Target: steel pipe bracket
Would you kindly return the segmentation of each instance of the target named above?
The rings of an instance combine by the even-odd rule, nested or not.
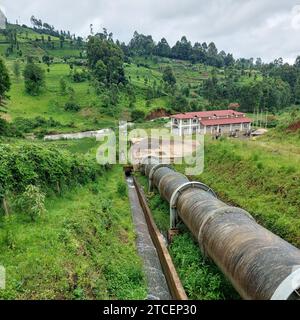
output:
[[[171,229],[176,228],[176,226],[178,222],[177,201],[180,194],[184,191],[190,188],[198,188],[209,193],[215,197],[217,198],[217,197],[214,191],[206,185],[200,182],[195,181],[191,181],[183,184],[176,189],[172,195],[170,201],[170,227]]]
[[[150,193],[152,191],[153,183],[153,176],[156,170],[162,167],[166,167],[170,168],[170,166],[165,164],[160,163],[156,164],[151,168],[151,169],[149,173],[149,184],[148,189]]]
[[[159,163],[159,158],[152,155],[149,155],[145,157],[141,160],[141,165],[144,165],[151,164],[151,161],[149,164],[149,160],[152,159],[154,160],[155,164]],[[146,161],[148,162],[145,162]]]

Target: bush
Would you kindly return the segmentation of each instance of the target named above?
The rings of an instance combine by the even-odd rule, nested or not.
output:
[[[12,123],[13,128],[16,130],[23,133],[27,133],[32,132],[32,131],[37,128],[62,127],[64,126],[59,122],[50,117],[51,118],[47,119],[39,116],[32,119],[29,119],[21,117],[16,118]]]
[[[31,62],[27,64],[24,71],[25,89],[27,93],[34,96],[39,94],[42,87],[44,87],[45,81],[45,73],[43,69],[39,66]]]
[[[43,214],[44,214],[46,210],[45,207],[45,194],[41,191],[39,187],[32,185],[28,185],[25,190],[17,200],[17,207],[21,210],[28,214],[32,221],[34,221]]]
[[[88,73],[85,71],[84,70],[80,72],[80,71],[75,70],[75,71],[72,76],[73,81],[76,83],[80,83],[86,81],[88,78]]]
[[[1,118],[0,119],[0,137],[1,135],[5,136],[8,135],[9,131],[9,126],[6,120],[5,120]]]
[[[126,184],[122,181],[120,181],[117,186],[117,190],[118,194],[122,197],[125,197],[127,194],[127,189]]]
[[[145,119],[145,115],[144,111],[140,110],[133,110],[131,113],[131,117],[132,121],[143,121]]]
[[[64,107],[65,110],[67,111],[71,111],[78,112],[80,110],[80,106],[75,102],[74,101],[70,101],[66,103]]]
[[[34,143],[30,144],[27,143],[15,146],[15,145],[0,144],[0,186],[2,193],[10,191],[15,192],[23,192],[28,185],[38,185],[43,188],[58,191],[62,186],[66,185],[70,186],[78,183],[83,184],[95,180],[97,175],[103,171],[102,167],[97,164],[95,160],[79,154],[74,155],[67,151],[51,146],[42,146]]]

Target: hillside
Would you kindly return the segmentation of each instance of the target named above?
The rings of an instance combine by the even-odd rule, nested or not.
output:
[[[202,182],[213,188],[220,199],[229,204],[240,207],[247,211],[262,225],[298,248],[300,244],[299,204],[300,158],[300,65],[286,65],[279,61],[269,64],[244,58],[236,59],[229,53],[218,51],[214,44],[192,44],[184,37],[171,48],[164,40],[154,44],[152,37],[136,33],[128,44],[118,42],[105,30],[84,40],[65,31],[56,31],[50,24],[45,27],[36,19],[34,28],[9,24],[7,31],[0,31],[1,80],[4,84],[0,89],[0,250],[0,264],[6,265],[9,278],[6,289],[0,292],[0,299],[145,299],[147,295],[146,276],[142,259],[138,252],[138,239],[132,217],[125,178],[122,165],[98,164],[95,160],[100,142],[93,138],[75,140],[43,141],[46,134],[77,132],[107,128],[117,128],[120,119],[133,122],[133,128],[147,129],[165,127],[168,120],[154,118],[192,111],[227,109],[233,106],[254,120],[253,128],[265,127],[269,130],[264,136],[255,138],[240,134],[236,138],[223,135],[218,139],[205,136],[205,172],[188,179]],[[239,295],[214,262],[205,257],[188,228],[180,224],[179,234],[168,248],[189,299],[203,300],[241,299]],[[159,231],[166,237],[170,227],[169,205],[156,191],[148,192],[148,180],[138,172],[134,174],[142,186]],[[185,165],[175,165],[176,170],[184,173]]]
[[[79,38],[54,36],[23,26],[9,25],[8,30],[0,34],[0,52],[10,72],[12,84],[7,105],[8,113],[2,116],[11,122],[17,120],[19,126],[21,118],[30,119],[41,117],[47,120],[53,119],[51,129],[41,126],[36,122],[26,131],[52,132],[79,131],[116,126],[116,118],[122,118],[143,121],[153,110],[162,109],[167,113],[227,108],[230,103],[240,103],[242,110],[252,113],[259,111],[273,113],[288,104],[285,100],[288,96],[281,80],[267,80],[265,76],[266,70],[255,67],[240,67],[240,61],[236,66],[218,67],[202,63],[152,55],[136,55],[135,52],[139,52],[135,44],[129,56],[125,58],[124,71],[128,84],[124,86],[112,87],[108,90],[104,88],[96,86],[89,72],[86,50],[86,43]],[[22,73],[29,57],[37,62],[46,72],[45,87],[37,97],[28,95],[24,89],[24,81]],[[172,71],[176,84],[170,86],[164,79],[164,73],[169,67]],[[270,92],[266,86],[266,97],[262,92],[261,102],[255,100],[260,95],[256,91],[266,84],[273,90],[278,86],[278,92]],[[64,111],[64,106],[70,99],[75,100],[79,111]],[[14,74],[18,63],[19,75]],[[62,93],[62,80],[65,88]],[[279,101],[273,99],[275,94]]]

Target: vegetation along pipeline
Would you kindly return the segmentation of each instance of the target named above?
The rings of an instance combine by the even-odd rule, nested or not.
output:
[[[207,186],[198,182],[190,182],[188,178],[182,174],[177,172],[166,165],[151,162],[142,166],[141,171],[151,180],[151,184],[157,188],[161,196],[170,203],[171,227],[175,227],[179,218],[184,222],[198,242],[203,254],[212,259],[229,280],[244,299],[267,300],[271,299],[286,300],[299,299],[299,292],[300,285],[299,281],[300,263],[300,250],[258,224],[248,212],[239,208],[230,206],[218,199],[213,191]]]

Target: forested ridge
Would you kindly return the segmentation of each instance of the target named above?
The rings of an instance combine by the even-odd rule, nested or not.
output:
[[[179,112],[225,108],[232,104],[238,104],[241,111],[256,113],[269,111],[275,113],[300,103],[300,56],[297,57],[293,65],[285,63],[281,57],[270,63],[263,62],[261,58],[237,58],[223,50],[219,50],[214,42],[207,43],[199,41],[193,44],[184,36],[171,47],[165,37],[156,43],[151,36],[135,32],[132,38],[127,44],[118,40],[114,40],[113,34],[104,28],[102,32],[94,32],[92,25],[87,41],[67,31],[58,31],[51,24],[32,17],[33,28],[13,25],[4,32],[8,44],[5,54],[8,59],[15,57],[21,62],[43,63],[49,73],[52,67],[58,64],[56,52],[61,51],[60,59],[70,67],[70,79],[76,83],[90,82],[101,102],[96,102],[99,109],[110,117],[120,116],[124,111],[131,114],[133,120],[142,120],[154,109],[164,109],[168,112]],[[81,108],[75,92],[60,78],[61,92],[70,95],[64,110],[79,112]],[[39,75],[41,86],[37,87],[27,81],[26,88],[36,94],[43,83],[43,75]],[[24,42],[38,49],[43,49],[41,53],[24,52]],[[31,65],[29,69],[33,70],[35,66]],[[39,71],[35,68],[35,77]],[[35,32],[34,36],[29,32]]]

